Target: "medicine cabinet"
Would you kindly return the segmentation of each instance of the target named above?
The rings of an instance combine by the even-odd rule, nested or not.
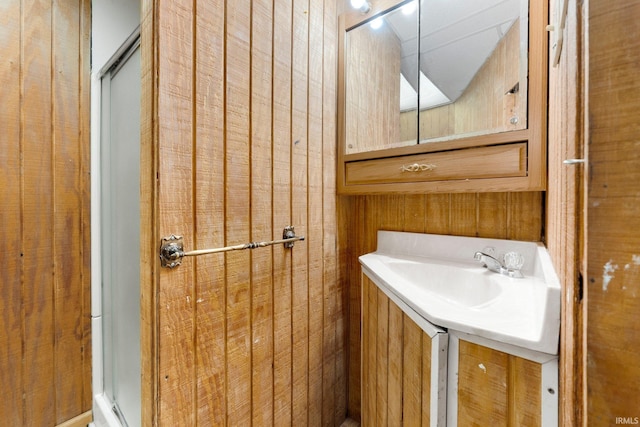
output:
[[[548,5],[546,1],[510,0],[378,0],[370,2],[369,12],[349,11],[340,16],[339,54],[338,191],[343,194],[453,192],[476,191],[529,191],[546,189],[547,23]]]

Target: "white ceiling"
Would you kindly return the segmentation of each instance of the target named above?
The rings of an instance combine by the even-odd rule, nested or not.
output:
[[[491,54],[502,37],[520,16],[522,8],[526,20],[527,0],[421,0],[420,8],[422,17],[420,25],[421,34],[420,47],[420,71],[443,93],[452,101],[456,100],[464,91],[477,72]],[[416,65],[418,60],[417,47],[417,11],[410,15],[405,15],[401,7],[385,16],[385,22],[391,26],[402,42],[403,55],[402,68],[405,78],[415,89],[420,78]]]

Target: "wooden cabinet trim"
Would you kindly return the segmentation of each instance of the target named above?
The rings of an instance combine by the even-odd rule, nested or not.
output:
[[[397,183],[407,183],[425,181],[460,180],[460,170],[464,170],[466,179],[474,178],[479,179],[507,177],[521,177],[527,175],[527,143],[510,144],[461,150],[396,157],[385,159],[376,159],[357,162],[349,162],[345,164],[346,181],[348,185]]]

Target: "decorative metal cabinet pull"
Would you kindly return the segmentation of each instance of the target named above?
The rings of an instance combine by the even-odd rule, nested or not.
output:
[[[415,164],[406,165],[402,165],[400,169],[401,169],[401,172],[412,172],[431,171],[435,169],[437,165],[431,164],[423,164],[413,163]]]
[[[285,248],[293,248],[295,241],[300,241],[305,240],[305,236],[295,236],[294,226],[286,226],[283,231],[283,238],[278,240],[263,242],[251,242],[243,244],[212,249],[208,249],[196,250],[185,252],[183,248],[183,240],[182,236],[171,235],[167,237],[163,237],[161,241],[161,245],[159,254],[162,267],[170,268],[174,268],[180,265],[183,257],[190,256],[196,256],[231,251],[236,250],[253,249],[279,244],[283,244]]]

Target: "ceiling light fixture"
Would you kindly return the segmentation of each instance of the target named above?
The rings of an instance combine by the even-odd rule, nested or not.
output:
[[[361,13],[367,13],[371,10],[371,6],[368,0],[350,0],[351,4],[351,6],[355,9],[360,10]]]

